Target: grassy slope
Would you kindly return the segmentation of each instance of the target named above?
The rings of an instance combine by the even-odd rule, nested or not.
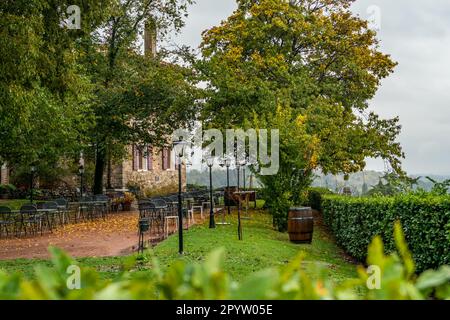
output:
[[[0,199],[0,206],[6,206],[13,210],[19,210],[22,205],[30,203],[29,202],[29,200],[20,199],[16,199],[6,200]]]
[[[207,223],[185,232],[185,255],[181,257],[177,254],[178,246],[178,237],[174,235],[154,248],[154,253],[160,262],[162,268],[169,266],[175,259],[184,259],[188,261],[202,261],[207,253],[216,248],[224,247],[226,254],[223,268],[229,272],[235,280],[240,280],[251,273],[268,267],[285,265],[302,250],[307,254],[305,264],[313,274],[317,269],[316,264],[325,267],[333,279],[337,281],[356,276],[354,265],[343,258],[342,252],[334,243],[323,229],[319,227],[315,230],[313,245],[299,245],[291,244],[288,240],[288,235],[274,231],[270,226],[271,216],[258,212],[253,214],[253,219],[243,221],[243,241],[237,241],[237,233],[236,220],[233,215],[231,226],[217,226],[217,229],[209,229]],[[120,270],[120,266],[126,261],[127,257],[114,257],[110,258],[90,258],[78,259],[81,263],[94,267],[100,271],[105,278],[112,278]],[[16,260],[12,261],[0,261],[0,269],[4,269],[9,272],[17,271],[31,277],[33,272],[33,268],[36,264],[41,263],[49,265],[49,261],[35,260]]]

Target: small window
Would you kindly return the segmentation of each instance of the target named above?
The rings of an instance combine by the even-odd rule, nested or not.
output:
[[[147,155],[145,151],[147,147],[140,147],[136,145],[133,145],[132,150],[133,157],[132,162],[133,171],[141,171],[148,170],[150,164],[152,167],[152,159],[147,157]]]

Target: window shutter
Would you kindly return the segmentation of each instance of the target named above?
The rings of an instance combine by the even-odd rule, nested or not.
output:
[[[171,154],[170,149],[166,149],[167,151],[166,150],[167,154],[167,169],[170,169],[171,167]]]
[[[144,163],[143,159],[144,153],[142,149],[142,147],[141,147],[139,148],[138,149],[137,157],[138,159],[138,166],[139,170],[143,170],[144,168]]]
[[[168,150],[167,148],[163,148],[162,153],[162,169],[165,170],[169,169],[170,167],[170,160]]]
[[[148,146],[147,149],[147,170],[153,170],[153,148],[150,146]]]

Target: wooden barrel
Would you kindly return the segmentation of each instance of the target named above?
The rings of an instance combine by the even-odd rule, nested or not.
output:
[[[289,210],[288,221],[288,230],[290,241],[294,243],[311,243],[313,236],[314,220],[313,216],[312,209],[308,207],[300,207],[298,208],[292,208]]]

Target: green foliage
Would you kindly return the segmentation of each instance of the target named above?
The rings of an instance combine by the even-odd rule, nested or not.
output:
[[[16,187],[14,185],[10,184],[0,184],[0,194],[10,194],[16,190]]]
[[[149,52],[143,57],[139,44],[142,33],[140,29],[142,25],[155,27],[159,41],[163,41],[168,32],[177,32],[184,24],[188,6],[193,0],[136,0],[134,1],[109,1],[105,11],[106,18],[90,37],[79,46],[83,57],[82,62],[97,89],[92,101],[93,113],[96,121],[89,136],[90,140],[92,159],[95,159],[94,193],[102,193],[104,172],[108,164],[116,160],[121,160],[127,156],[127,146],[134,144],[140,146],[149,145],[160,147],[167,144],[167,136],[175,129],[189,127],[195,116],[199,89],[195,85],[195,78],[190,70],[177,65],[167,53],[154,58]]]
[[[296,116],[293,109],[288,107],[284,108],[278,107],[275,113],[266,118],[262,117],[254,119],[253,124],[258,128],[270,128],[279,129],[280,136],[279,147],[279,169],[276,174],[268,175],[257,175],[258,179],[263,185],[261,192],[261,198],[265,200],[266,206],[274,217],[274,225],[281,231],[287,230],[287,218],[289,207],[302,204],[305,201],[303,191],[312,183],[312,171],[317,164],[318,151],[317,142],[313,135],[308,134],[304,125],[304,118],[301,116]]]
[[[7,200],[0,200],[0,206],[4,206],[8,207],[13,210],[19,210],[22,205],[29,203],[29,200],[23,199],[9,199]]]
[[[178,192],[178,184],[174,182],[170,184],[154,188],[155,187],[145,189],[144,191],[144,195],[147,199],[148,198],[159,196],[165,196]]]
[[[396,171],[400,171],[400,160],[403,156],[401,146],[395,141],[401,129],[397,119],[384,120],[374,113],[367,113],[367,101],[373,98],[382,79],[390,75],[397,64],[380,51],[375,33],[368,28],[367,22],[354,15],[349,8],[349,1],[284,1],[264,0],[258,1],[238,0],[238,8],[226,21],[204,32],[202,46],[203,60],[196,65],[208,84],[208,100],[201,113],[205,124],[216,128],[243,127],[250,122],[253,128],[281,129],[280,143],[294,148],[301,140],[291,131],[282,128],[296,123],[305,130],[303,136],[315,139],[313,144],[305,144],[294,155],[280,153],[281,162],[315,155],[314,168],[320,167],[324,173],[357,172],[365,166],[367,157],[378,157],[388,160]],[[291,117],[280,125],[275,122],[262,125],[260,121],[274,118],[279,108],[291,113]]]
[[[64,17],[61,8],[65,8],[74,2],[62,0],[35,0],[27,1],[0,1],[0,55],[2,59],[0,70],[0,145],[0,157],[13,165],[18,163],[28,165],[37,160],[54,162],[65,156],[69,157],[78,150],[83,134],[92,121],[86,114],[89,109],[88,102],[92,88],[83,73],[83,69],[78,62],[79,55],[75,48],[76,38],[81,38],[86,34],[82,32],[70,31],[61,27],[61,21]],[[83,9],[90,13],[83,16],[84,31],[89,33],[89,26],[96,24],[93,17],[101,12],[102,1],[83,1]]]
[[[386,250],[390,252],[395,249],[395,242],[390,232],[396,220],[401,222],[405,230],[405,235],[419,272],[430,268],[434,269],[450,263],[450,196],[420,196],[412,194],[406,194],[393,197],[370,197],[356,198],[332,196],[325,197],[322,204],[325,223],[329,226],[336,237],[337,242],[352,256],[362,261],[366,258],[367,247],[372,239],[377,235],[381,236],[386,246]]]
[[[96,160],[95,182],[97,194],[103,191],[103,173],[108,161],[124,158],[126,151],[125,146],[133,143],[162,144],[173,129],[188,125],[194,116],[198,89],[194,84],[192,72],[169,62],[167,55],[154,59],[141,56],[139,43],[140,29],[150,16],[157,29],[160,40],[170,31],[178,31],[183,26],[187,8],[192,0],[142,0],[128,1],[106,0],[30,0],[0,1],[0,55],[2,59],[0,73],[0,159],[12,165],[29,165],[35,162],[43,163],[48,167],[57,167],[61,159],[75,159],[84,148],[86,160]],[[65,10],[69,5],[79,5],[82,13],[82,30],[68,30],[60,25],[66,17]]]
[[[430,177],[426,177],[426,179],[433,183],[433,187],[432,188],[431,193],[437,195],[447,195],[450,187],[450,179],[445,180],[441,182],[439,182],[435,180]]]
[[[414,274],[414,264],[408,251],[400,226],[397,224],[395,238],[398,252],[388,256],[384,254],[382,241],[378,236],[369,247],[368,263],[379,267],[381,271],[380,277],[381,285],[380,290],[365,290],[361,295],[354,288],[365,286],[370,276],[365,269],[359,267],[359,277],[337,285],[327,279],[322,272],[318,278],[311,278],[302,265],[304,254],[300,255],[284,267],[264,270],[251,275],[241,283],[234,282],[228,274],[222,270],[221,266],[224,256],[221,249],[211,252],[202,264],[188,263],[180,260],[163,272],[157,260],[150,255],[136,257],[125,264],[120,275],[114,281],[101,279],[96,271],[81,266],[81,290],[69,290],[67,286],[68,267],[78,264],[59,250],[51,248],[53,267],[37,267],[35,280],[24,280],[20,274],[10,275],[0,271],[0,299],[29,299],[59,299],[134,299],[207,300],[222,299],[253,300],[278,300],[365,299],[425,299],[432,297],[439,299],[450,299],[450,269],[447,265],[436,271],[427,271],[417,278]],[[140,274],[131,277],[132,271],[139,267],[139,263],[150,259],[154,266],[151,276]]]
[[[187,183],[186,188],[188,192],[192,191],[196,191],[200,190],[207,191],[208,189],[209,188],[205,185],[192,184],[188,184]]]
[[[399,175],[395,173],[391,172],[392,173],[387,173],[379,179],[379,183],[367,192],[366,194],[370,196],[374,195],[385,196],[391,196],[404,193],[403,194],[411,192],[418,183],[421,177],[412,178],[404,175]]]
[[[312,208],[313,209],[320,211],[322,211],[322,200],[323,196],[332,194],[334,193],[330,190],[326,188],[314,187],[312,187],[307,189],[306,194],[307,192],[307,197],[308,199],[306,204]]]
[[[177,261],[182,260],[189,264],[204,261],[207,255],[218,247],[218,243],[224,248],[226,258],[222,266],[222,270],[228,273],[236,282],[241,282],[256,271],[272,267],[284,266],[289,261],[291,261],[301,250],[307,254],[304,260],[304,266],[319,265],[327,266],[329,279],[337,283],[356,276],[355,265],[343,256],[342,251],[332,240],[321,226],[316,226],[314,234],[314,242],[310,245],[298,245],[289,242],[288,234],[275,231],[271,224],[271,216],[259,210],[252,215],[252,219],[243,221],[244,241],[239,241],[236,234],[237,224],[237,216],[236,212],[225,219],[233,225],[225,228],[215,229],[209,229],[208,218],[203,225],[195,226],[184,233],[185,245],[185,253],[181,257],[178,253],[179,240],[176,236],[170,237],[154,247],[152,252],[159,263],[163,272]],[[127,261],[128,256],[118,256],[116,257],[82,258],[77,260],[83,265],[92,267],[100,271],[101,276],[106,279],[114,279],[120,271],[122,264]],[[29,279],[33,279],[33,267],[39,264],[50,264],[46,260],[24,259],[0,261],[0,268],[10,273],[19,272]],[[149,275],[154,268],[149,258],[139,264],[137,272]],[[315,269],[311,271],[311,276],[316,276]]]

